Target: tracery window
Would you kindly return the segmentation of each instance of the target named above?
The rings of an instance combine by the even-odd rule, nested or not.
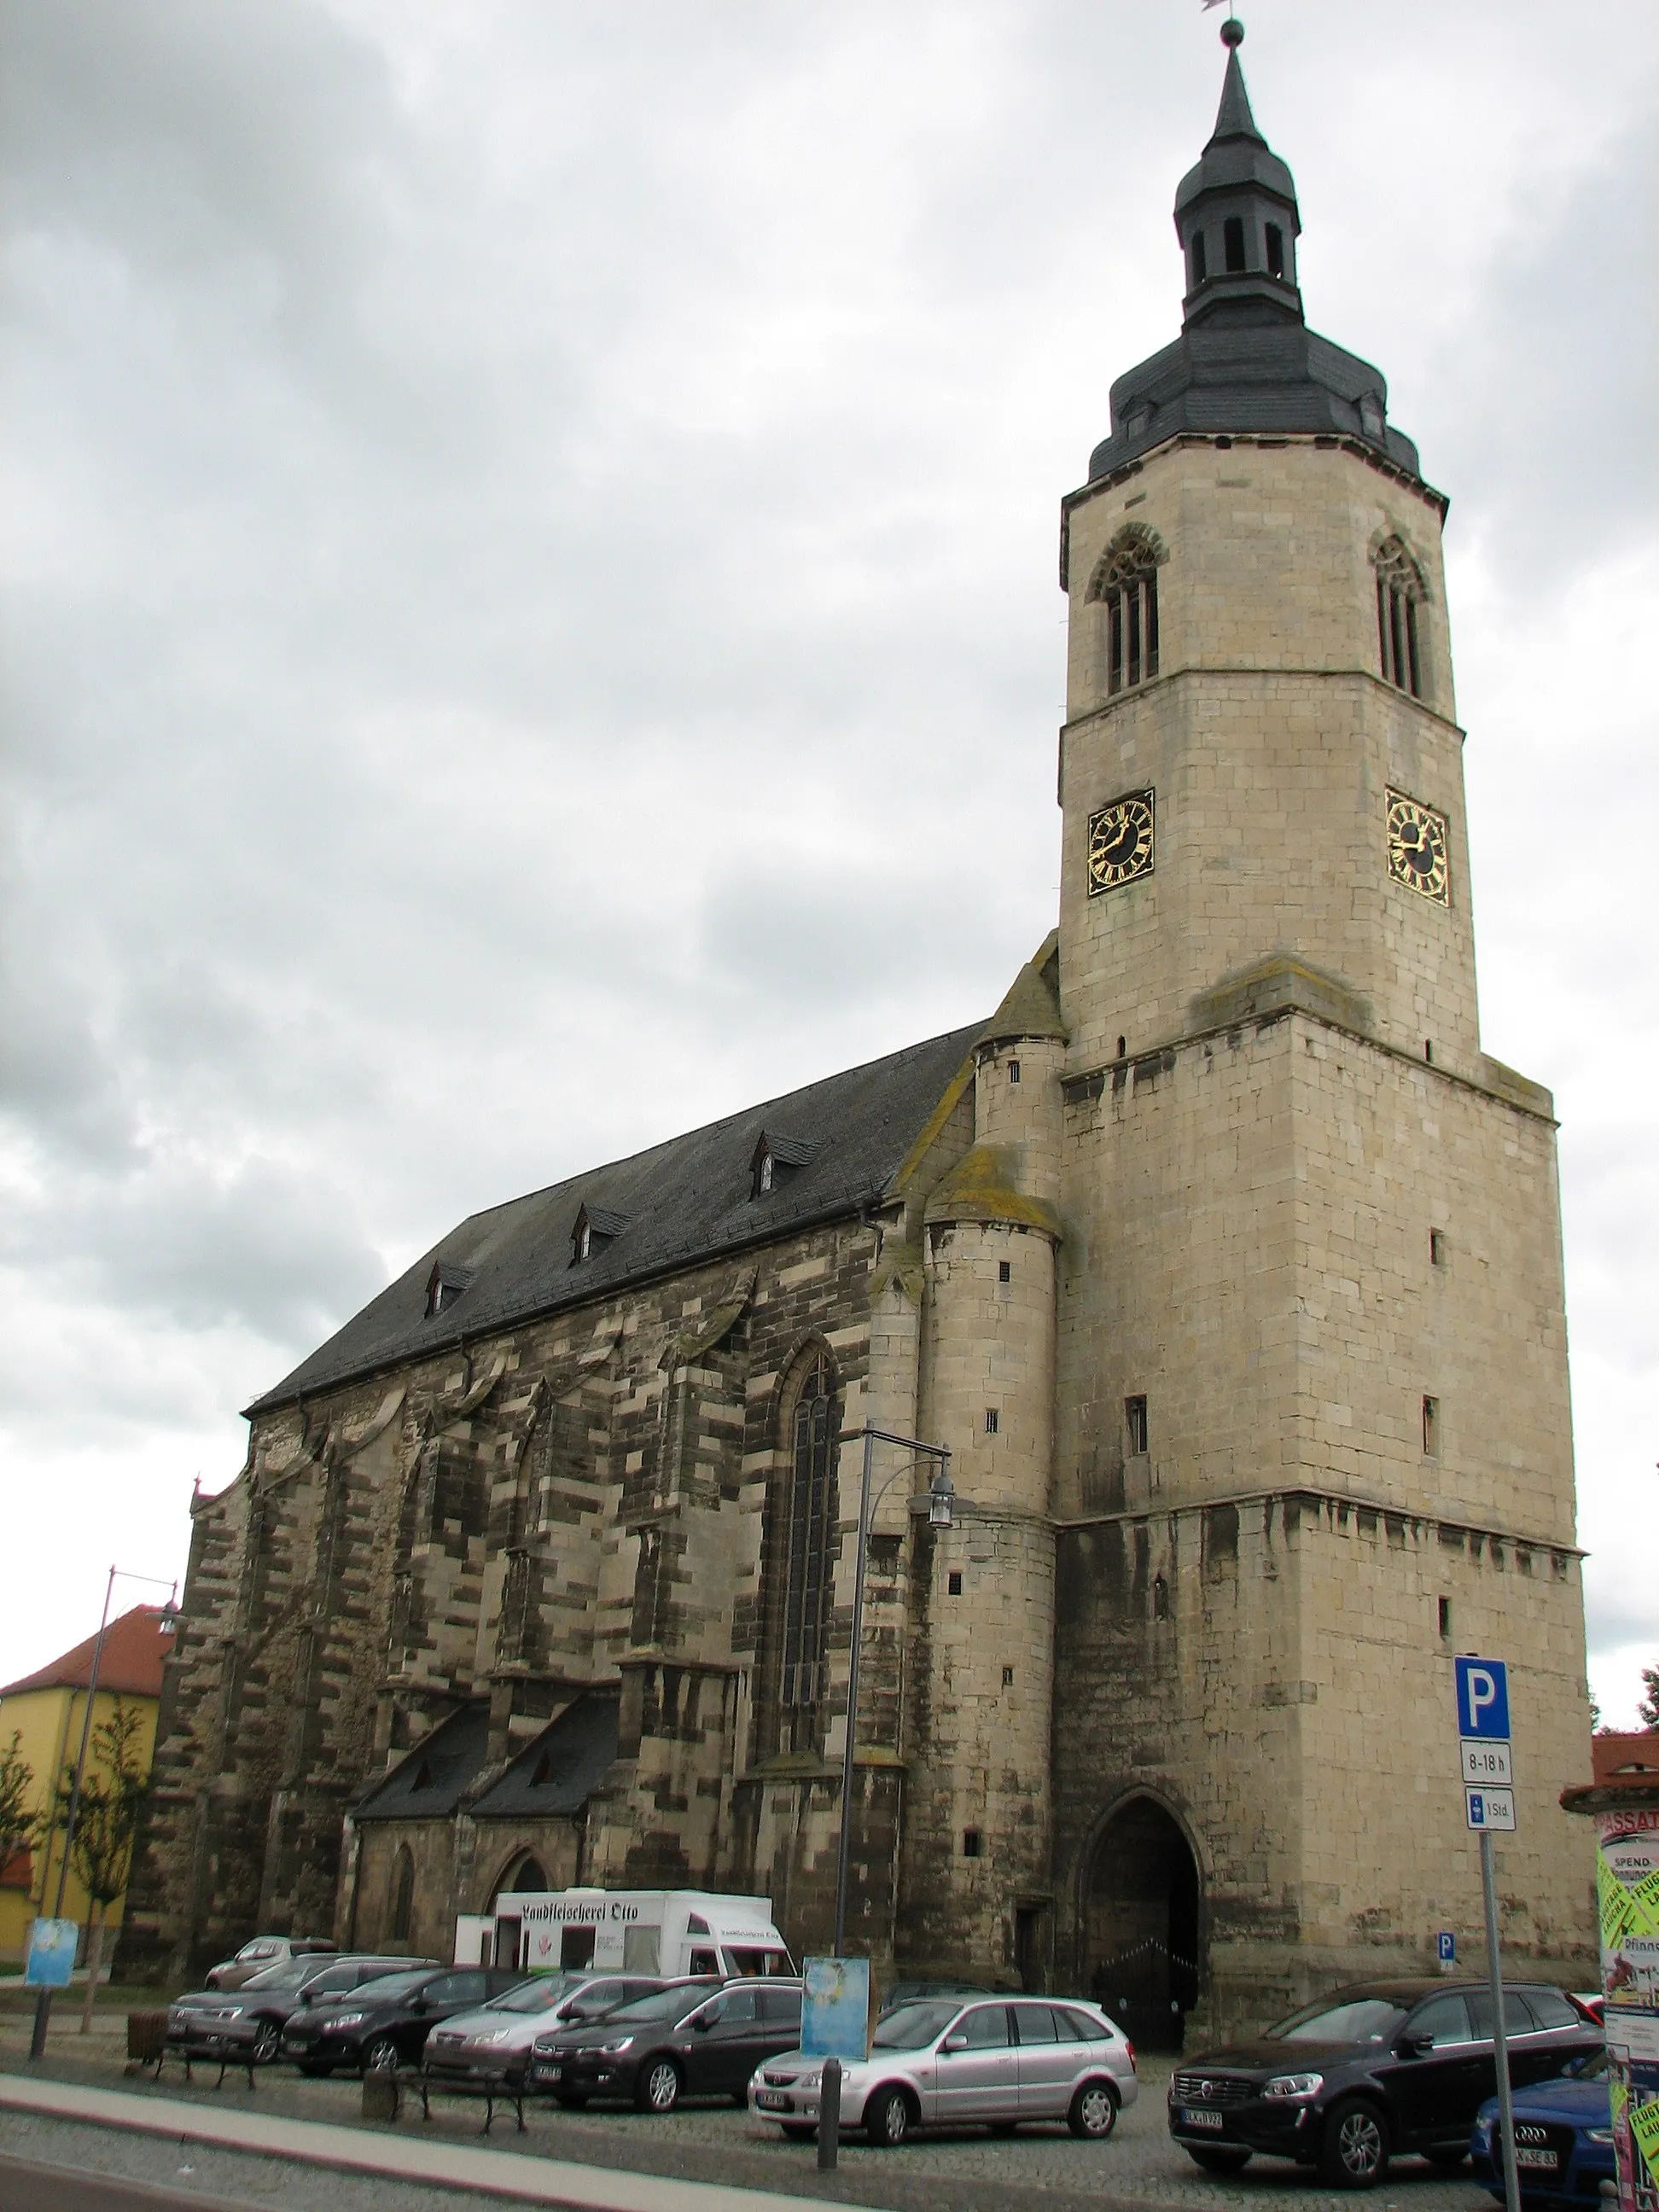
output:
[[[1115,536],[1098,561],[1087,588],[1086,599],[1102,604],[1105,616],[1108,692],[1114,695],[1158,674],[1159,649],[1157,570],[1168,556],[1158,536],[1143,524],[1129,524]]]
[[[1422,574],[1408,548],[1397,535],[1385,538],[1373,554],[1381,669],[1383,678],[1417,698],[1425,696],[1424,659],[1419,643],[1418,608],[1427,597]]]
[[[778,1696],[781,1712],[807,1724],[792,1730],[794,1748],[804,1748],[813,1729],[815,1710],[827,1692],[827,1647],[836,1526],[835,1462],[839,1412],[827,1358],[819,1353],[803,1379],[790,1417],[783,1517],[782,1585]]]

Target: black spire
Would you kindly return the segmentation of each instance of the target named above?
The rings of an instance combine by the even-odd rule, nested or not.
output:
[[[1175,203],[1175,222],[1188,268],[1185,319],[1189,324],[1217,312],[1245,310],[1252,318],[1302,312],[1295,271],[1295,241],[1301,230],[1294,182],[1287,165],[1272,152],[1254,120],[1238,53],[1244,27],[1231,17],[1221,30],[1229,58],[1215,126],[1199,162],[1182,180]]]
[[[1230,17],[1220,31],[1229,57],[1214,128],[1198,163],[1182,179],[1174,216],[1186,264],[1183,329],[1175,342],[1115,380],[1110,393],[1112,431],[1091,456],[1091,481],[1183,432],[1210,435],[1332,434],[1359,438],[1415,477],[1419,470],[1415,447],[1386,421],[1386,383],[1377,369],[1305,328],[1295,253],[1300,225],[1294,180],[1286,164],[1273,152],[1255,121],[1238,57],[1244,27]]]

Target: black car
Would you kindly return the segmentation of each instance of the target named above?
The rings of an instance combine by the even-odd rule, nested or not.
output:
[[[296,2061],[302,2074],[326,2075],[343,2066],[387,2072],[419,2060],[427,2038],[434,2026],[458,2013],[472,2009],[504,1993],[526,1978],[515,1970],[477,1967],[448,1968],[423,1966],[376,1979],[349,1995],[310,2008],[291,2020],[282,2038],[282,2057]]]
[[[600,2022],[538,2038],[532,2048],[526,2086],[552,2094],[566,2106],[580,2108],[593,2098],[630,2099],[642,2111],[662,2114],[673,2109],[684,2095],[719,2094],[746,2106],[748,2082],[757,2064],[799,2045],[802,1992],[800,1982],[750,1978],[723,1984],[704,1978],[673,1983],[653,1995],[620,2008]]]
[[[1426,1979],[1364,1984],[1334,1992],[1252,2040],[1183,2063],[1170,2084],[1170,2131],[1200,2166],[1212,2172],[1237,2172],[1256,2151],[1316,2166],[1330,2187],[1366,2188],[1378,2181],[1395,2153],[1414,2152],[1449,2170],[1465,2159],[1476,2112],[1496,2087],[1491,2002],[1486,1986]],[[1511,2084],[1517,2089],[1540,2081],[1602,2048],[1602,2033],[1556,1988],[1526,1984],[1504,1992]]]
[[[211,1989],[179,1997],[169,2008],[166,2041],[168,2049],[186,2056],[222,2057],[263,2065],[277,2057],[284,2027],[309,2007],[337,1999],[374,1978],[438,1962],[363,1954],[331,1954],[296,1956],[259,1974],[231,1992]]]

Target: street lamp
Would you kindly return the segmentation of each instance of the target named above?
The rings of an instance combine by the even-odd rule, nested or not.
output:
[[[938,1462],[927,1496],[927,1517],[932,1528],[951,1528],[959,1502],[947,1469],[949,1449],[866,1426],[837,1439],[845,1443],[861,1435],[864,1443],[849,1665],[836,1899],[833,1954],[839,1958],[843,1953],[850,1852],[852,1804],[868,1540],[873,1511],[897,1477],[918,1457]],[[895,1445],[910,1453],[913,1459],[895,1470],[872,1499],[872,1490],[873,1446],[878,1442]]]
[[[110,1565],[103,1609],[90,1664],[85,1711],[64,1826],[63,1849],[52,1917],[61,1919],[76,1820],[79,1811],[102,1656],[115,1579],[127,1579],[160,1588],[162,1579],[135,1574]],[[44,2056],[53,1990],[44,1985],[38,1990],[30,2052],[32,2061]],[[167,1605],[161,1611],[159,1625],[164,1633],[176,1630],[179,1619],[176,1578],[167,1584],[170,1593]]]

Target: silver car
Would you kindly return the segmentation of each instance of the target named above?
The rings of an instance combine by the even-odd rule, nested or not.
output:
[[[844,2067],[841,2100],[842,2124],[861,2128],[872,2144],[896,2148],[916,2126],[985,2125],[1008,2133],[1021,2123],[1065,2120],[1077,2136],[1100,2141],[1111,2135],[1120,2107],[1134,2101],[1139,2088],[1133,2045],[1097,2007],[1084,2001],[1020,1997],[1004,2000],[931,1999],[911,2002],[886,2011],[877,2023],[869,2058]],[[750,2081],[750,2108],[757,2118],[779,2122],[787,2135],[804,2141],[816,2130],[823,2062],[798,2051],[762,2063]]]
[[[538,2037],[560,2027],[579,2027],[664,1986],[660,1977],[559,1970],[535,1976],[487,2005],[457,2014],[434,2029],[424,2046],[422,2069],[433,2084],[522,2081],[531,2050]]]

